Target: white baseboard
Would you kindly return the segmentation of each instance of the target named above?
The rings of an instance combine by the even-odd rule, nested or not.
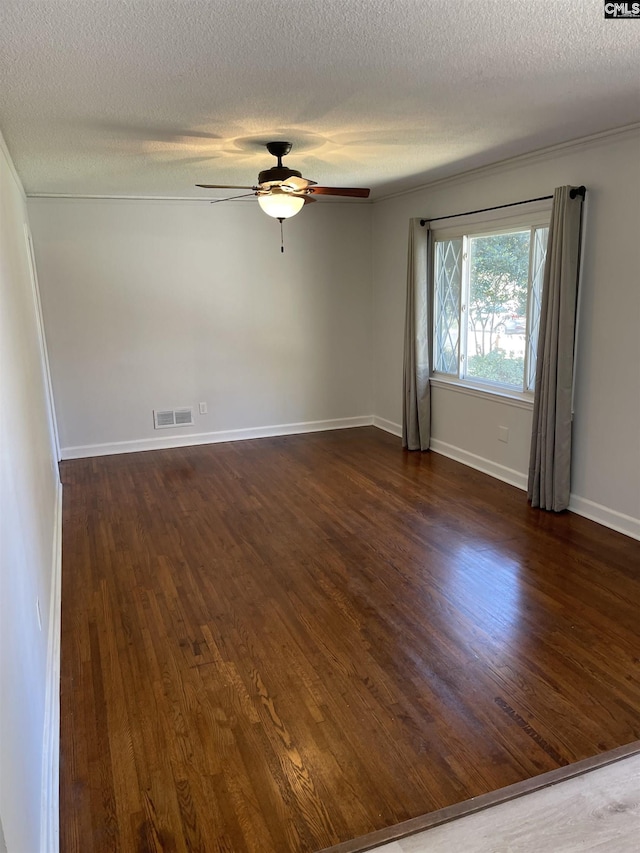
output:
[[[394,435],[402,438],[402,425],[374,415],[373,420],[374,426]]]
[[[432,438],[430,442],[430,449],[437,453],[448,457],[492,476],[500,480],[523,490],[527,490],[527,475],[520,472],[471,453],[442,441]]]
[[[154,450],[215,443],[324,431],[374,425],[373,415],[308,422],[304,422],[243,429],[183,435],[164,436],[130,441],[61,448],[61,459],[70,459]]]
[[[43,742],[42,787],[40,853],[59,853],[59,789],[60,671],[62,547],[62,486],[59,482],[57,488],[53,541],[51,598],[49,613],[49,626],[47,660],[47,672]]]
[[[433,451],[439,453],[517,487],[523,490],[527,491],[527,475],[438,440],[432,438],[430,446]],[[640,539],[640,519],[634,518],[584,498],[571,494],[568,510],[635,539]]]
[[[573,494],[570,497],[569,510],[616,531],[635,539],[640,540],[640,519],[629,516]]]

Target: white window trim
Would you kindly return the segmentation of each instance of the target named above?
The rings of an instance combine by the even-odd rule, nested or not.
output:
[[[478,383],[473,383],[469,380],[461,380],[453,377],[437,374],[430,377],[430,384],[434,387],[485,399],[491,399],[520,409],[533,410],[534,397],[532,392],[520,392],[512,389]]]
[[[440,220],[437,227],[432,228],[432,238],[434,243],[439,240],[446,240],[508,232],[521,228],[549,227],[552,207],[552,198],[517,206],[517,211],[506,209],[466,215]],[[533,390],[522,391],[512,388],[455,376],[434,371],[432,367],[430,380],[434,387],[440,387],[477,397],[492,398],[501,402],[508,402],[519,408],[533,409]],[[461,336],[463,331],[462,326],[460,330]]]

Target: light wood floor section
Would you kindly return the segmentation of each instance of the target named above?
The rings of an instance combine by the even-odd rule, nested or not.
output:
[[[640,755],[635,755],[546,788],[404,839],[369,849],[381,853],[497,853],[585,853],[592,850],[601,853],[637,853],[640,849]]]

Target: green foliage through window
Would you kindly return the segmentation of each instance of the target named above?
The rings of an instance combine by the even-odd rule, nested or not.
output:
[[[470,357],[468,365],[468,376],[476,377],[506,385],[521,386],[524,373],[524,357],[509,357],[505,351],[500,349],[495,349],[484,355],[477,355]]]

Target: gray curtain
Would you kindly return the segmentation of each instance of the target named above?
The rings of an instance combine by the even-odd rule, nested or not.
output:
[[[403,389],[403,447],[412,450],[428,450],[430,442],[430,354],[429,341],[431,336],[429,302],[430,298],[429,275],[429,257],[430,231],[428,223],[421,227],[419,219],[411,219],[409,229],[404,354]]]
[[[528,486],[528,497],[532,506],[558,512],[568,508],[570,493],[573,367],[581,229],[582,196],[570,197],[571,186],[556,188],[554,194],[545,265],[539,331]]]

